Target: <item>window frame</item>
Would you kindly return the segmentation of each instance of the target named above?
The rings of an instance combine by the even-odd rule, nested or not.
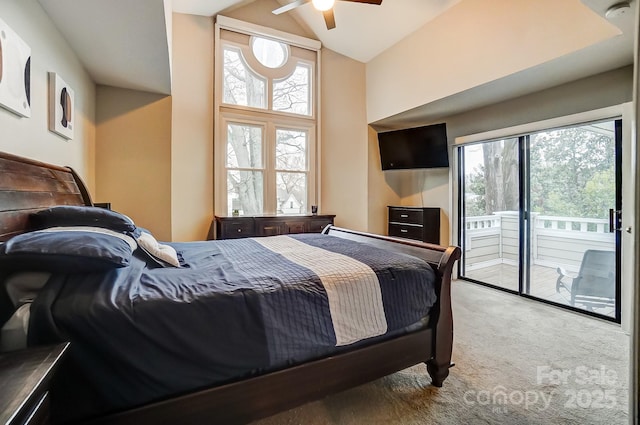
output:
[[[284,170],[276,169],[276,129],[302,131],[307,133],[307,170],[303,171],[307,177],[307,197],[304,201],[306,205],[304,214],[310,214],[311,205],[320,205],[319,190],[320,175],[319,156],[320,125],[319,98],[320,42],[218,15],[216,19],[215,36],[214,135],[214,190],[215,214],[221,216],[231,215],[228,204],[227,172],[236,168],[226,166],[227,128],[229,123],[263,126],[263,215],[278,215],[276,174]],[[223,53],[225,44],[240,50],[247,66],[258,75],[267,78],[267,109],[224,103],[223,79],[224,67]],[[289,77],[300,63],[310,68],[309,80],[310,84],[309,99],[310,116],[283,111],[271,110],[273,106],[273,86],[275,81]],[[252,55],[252,37],[268,38],[287,44],[289,50],[288,61],[280,68],[269,68],[263,65]],[[229,40],[221,40],[221,29],[249,36],[249,41],[246,45]],[[292,54],[292,46],[312,51],[315,61]]]
[[[277,190],[276,173],[281,172],[295,172],[307,174],[307,197],[305,201],[308,211],[316,198],[315,194],[316,180],[316,163],[313,159],[316,148],[315,134],[316,130],[316,125],[308,120],[292,120],[281,117],[275,120],[261,119],[251,114],[245,114],[234,111],[222,111],[220,115],[220,143],[216,143],[214,152],[216,159],[216,183],[215,187],[216,193],[216,215],[230,215],[227,199],[227,171],[232,170],[249,170],[242,167],[227,167],[226,161],[227,155],[227,127],[230,123],[244,125],[263,127],[262,142],[262,161],[263,167],[250,169],[263,172],[263,214],[277,214]],[[307,170],[285,170],[276,168],[276,133],[278,129],[306,132],[308,136],[306,153],[307,157]]]

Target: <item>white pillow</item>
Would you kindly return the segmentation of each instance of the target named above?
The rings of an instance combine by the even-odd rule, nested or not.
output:
[[[151,255],[156,258],[175,267],[180,267],[180,265],[177,253],[174,248],[168,245],[161,244],[150,234],[143,231],[137,239],[138,245]]]

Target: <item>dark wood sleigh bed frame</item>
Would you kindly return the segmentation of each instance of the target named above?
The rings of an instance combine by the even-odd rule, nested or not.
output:
[[[326,234],[369,243],[379,247],[416,256],[424,259],[432,265],[440,280],[436,288],[438,300],[431,312],[428,325],[418,330],[348,351],[280,370],[172,398],[94,419],[89,423],[96,424],[224,424],[246,423],[275,414],[340,391],[369,382],[419,363],[426,363],[433,385],[440,387],[448,375],[451,359],[453,336],[453,326],[450,295],[451,278],[454,262],[460,258],[460,249],[454,246],[446,247],[359,232],[330,226],[323,230]],[[82,181],[72,169],[44,163],[0,152],[0,242],[27,230],[29,213],[56,205],[92,205],[91,198]]]

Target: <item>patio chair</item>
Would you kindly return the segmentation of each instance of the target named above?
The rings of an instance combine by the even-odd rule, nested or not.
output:
[[[616,265],[615,264],[615,251],[590,250],[586,250],[583,257],[580,269],[577,275],[569,273],[562,267],[556,268],[559,275],[556,284],[556,290],[559,294],[562,288],[566,289],[570,295],[570,304],[574,307],[576,302],[583,304],[589,309],[596,307],[603,307],[614,306],[616,293],[615,282]]]

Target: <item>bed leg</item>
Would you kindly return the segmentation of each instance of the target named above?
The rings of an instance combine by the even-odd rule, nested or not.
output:
[[[432,384],[437,387],[441,387],[444,381],[449,374],[449,369],[451,365],[453,340],[453,324],[452,320],[450,300],[447,293],[443,293],[440,301],[439,316],[435,331],[433,357],[426,362],[428,372],[432,380]]]
[[[433,386],[438,387],[442,387],[444,380],[448,377],[449,373],[449,363],[444,364],[437,364],[434,359],[426,362],[428,372],[431,378],[431,382]]]

